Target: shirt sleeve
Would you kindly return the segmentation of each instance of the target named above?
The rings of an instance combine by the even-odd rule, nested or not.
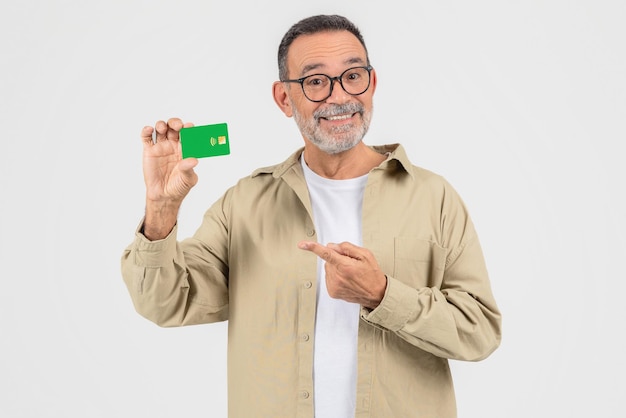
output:
[[[141,232],[143,220],[136,231],[134,241],[124,250],[121,261],[122,275],[136,310],[141,315],[160,326],[168,327],[208,323],[226,320],[228,316],[228,268],[214,249],[224,248],[219,245],[208,246],[196,237],[177,242],[177,226],[165,239],[150,242]],[[197,234],[223,223],[212,221],[212,216],[207,214],[203,223]],[[213,234],[219,243],[220,234]],[[224,236],[226,231],[220,232]]]
[[[442,243],[446,253],[440,285],[420,288],[415,288],[389,275],[386,292],[379,306],[372,310],[361,308],[361,316],[363,320],[387,332],[392,332],[411,344],[440,357],[460,360],[477,361],[485,358],[499,346],[501,339],[501,315],[493,295],[481,247],[473,226],[461,201],[455,193],[448,191],[449,201],[444,203],[442,212],[446,213],[444,225],[442,221]]]

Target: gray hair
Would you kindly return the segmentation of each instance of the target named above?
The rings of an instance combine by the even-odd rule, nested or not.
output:
[[[367,60],[369,66],[369,58],[364,40],[359,30],[353,23],[343,16],[335,15],[318,15],[303,19],[292,26],[283,37],[278,49],[278,59],[279,79],[283,80],[288,78],[287,60],[287,54],[290,46],[295,39],[300,36],[330,31],[347,31],[353,34],[359,41],[365,49]]]

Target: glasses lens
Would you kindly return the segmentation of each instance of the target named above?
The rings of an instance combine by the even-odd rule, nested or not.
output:
[[[369,71],[365,68],[361,67],[357,67],[346,70],[341,77],[341,82],[342,86],[346,92],[352,95],[359,95],[363,93],[368,89],[370,81],[369,75]]]
[[[305,94],[310,100],[315,101],[322,101],[330,95],[331,84],[331,80],[327,75],[317,74],[306,77],[303,81],[302,86]]]

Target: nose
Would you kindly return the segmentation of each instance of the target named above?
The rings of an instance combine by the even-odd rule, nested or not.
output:
[[[330,93],[329,97],[324,102],[333,103],[345,103],[349,100],[350,96],[344,89],[341,83],[341,76],[335,77],[330,77]],[[334,85],[337,84],[337,86]]]

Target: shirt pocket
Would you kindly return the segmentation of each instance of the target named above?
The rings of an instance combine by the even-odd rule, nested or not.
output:
[[[440,288],[443,278],[445,267],[445,262],[447,250],[436,243],[428,240],[412,237],[394,237],[394,273],[393,277],[414,288],[425,287],[433,287]]]

